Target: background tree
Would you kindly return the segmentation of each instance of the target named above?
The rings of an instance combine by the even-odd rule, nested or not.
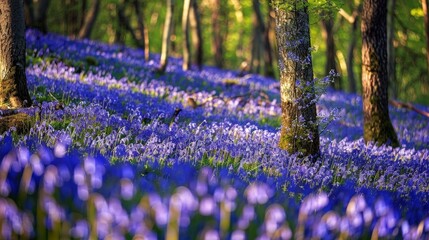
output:
[[[396,62],[395,53],[394,40],[395,36],[394,18],[395,14],[396,0],[390,0],[388,1],[387,12],[387,54],[388,60],[387,58],[388,66],[388,80],[390,95],[393,98],[397,98],[398,89],[397,85],[396,74]]]
[[[351,5],[352,13],[350,16],[344,9],[339,9],[339,14],[351,24],[349,39],[349,44],[347,49],[346,62],[349,92],[356,93],[357,91],[357,83],[354,70],[355,62],[355,56],[354,51],[355,53],[356,46],[358,39],[359,21],[359,17],[361,13],[361,9],[362,5],[359,0],[355,1],[349,1],[349,5]]]
[[[311,52],[309,19],[306,0],[295,0],[278,2],[273,0],[273,4],[275,4],[276,18],[277,40],[279,55],[280,84],[282,116],[282,126],[279,146],[291,153],[301,152],[305,155],[315,154],[319,154],[319,137],[316,107],[314,99],[314,85]]]
[[[362,35],[362,75],[363,97],[364,127],[364,136],[365,142],[374,142],[378,144],[389,144],[395,147],[399,145],[396,134],[390,120],[388,108],[388,83],[387,60],[387,28],[386,24],[387,18],[387,0],[364,0],[363,6],[361,27]]]
[[[189,18],[192,1],[190,0],[184,0],[182,18],[182,31],[184,40],[182,42],[184,43],[182,44],[183,50],[183,60],[182,69],[186,71],[190,68],[191,61],[190,60],[190,44],[189,23]]]
[[[332,14],[331,11],[323,11],[321,18],[321,26],[322,36],[325,42],[326,51],[325,52],[326,61],[325,64],[325,71],[323,75],[328,76],[331,71],[339,72],[339,69],[337,67],[337,62],[336,60],[337,56],[337,52],[334,36],[336,32],[334,28],[335,22],[335,15]],[[335,89],[340,90],[342,89],[341,82],[339,77],[335,77],[331,83],[331,86]]]
[[[224,50],[223,43],[224,37],[222,34],[222,30],[221,26],[222,22],[222,15],[225,15],[225,6],[222,6],[221,1],[222,0],[211,0],[211,12],[212,34],[212,53],[214,54],[215,66],[219,68],[223,68],[224,56]]]
[[[193,45],[195,49],[194,54],[195,55],[194,60],[195,63],[201,71],[202,68],[203,62],[203,41],[201,25],[200,14],[197,0],[192,0],[192,1],[189,18]]]
[[[175,0],[167,0],[167,11],[165,19],[165,23],[164,27],[162,43],[162,49],[160,63],[159,71],[164,73],[168,63],[168,56],[170,45],[170,40],[173,24],[173,15],[175,3]]]
[[[47,13],[49,8],[50,2],[50,0],[40,0],[35,2],[32,0],[26,0],[24,1],[25,7],[24,5],[25,11],[25,20],[26,26],[37,29],[44,33],[47,33],[48,29],[47,24]]]
[[[426,55],[428,70],[429,72],[429,9],[428,11],[429,1],[427,0],[421,0],[422,2],[422,6],[424,21],[424,26],[426,37]]]
[[[85,38],[90,38],[93,27],[95,22],[97,18],[100,7],[100,0],[93,0],[92,3],[92,4],[89,10],[86,14],[84,18],[84,20],[78,34],[78,38],[82,39]]]
[[[32,102],[28,92],[25,71],[25,52],[26,48],[25,31],[24,10],[23,1],[9,0],[2,0],[0,3],[0,48],[1,52],[0,57],[0,108],[17,108],[30,106]]]

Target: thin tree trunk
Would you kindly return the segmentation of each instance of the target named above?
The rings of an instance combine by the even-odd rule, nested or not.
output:
[[[200,70],[202,69],[203,61],[203,41],[201,27],[200,13],[199,12],[197,0],[192,0],[192,2],[190,12],[190,22],[192,39],[193,45],[195,48],[195,62]]]
[[[428,70],[429,72],[429,13],[428,8],[429,4],[429,0],[422,0],[422,5],[424,16],[424,22],[426,38],[426,56],[427,60]]]
[[[183,51],[183,60],[182,69],[185,71],[189,69],[191,64],[190,57],[190,44],[189,23],[189,17],[191,5],[191,0],[184,0],[184,3],[182,17],[182,27],[183,39],[182,43]]]
[[[25,31],[24,8],[23,1],[9,0],[2,0],[0,4],[0,48],[1,52],[0,57],[0,108],[17,108],[29,106],[33,103],[32,102],[28,92],[25,71],[25,54],[26,48]]]
[[[40,0],[39,3],[36,14],[35,15],[35,22],[34,27],[40,30],[41,32],[46,33],[47,33],[48,29],[47,24],[47,12],[50,4],[50,0]]]
[[[86,11],[87,13],[86,7],[87,9],[87,0],[82,0],[81,2],[81,6],[79,22],[79,28],[80,30],[83,26],[85,22],[86,13],[85,15]]]
[[[387,28],[386,24],[387,16],[387,0],[364,0],[361,28],[362,34],[362,75],[363,97],[364,127],[364,138],[365,142],[374,142],[377,144],[388,144],[394,146],[399,145],[395,131],[390,120],[388,108],[388,86],[387,63]]]
[[[334,36],[334,32],[333,28],[334,26],[334,22],[332,18],[328,18],[330,19],[324,19],[321,21],[322,27],[322,36],[325,42],[326,46],[326,50],[325,55],[326,59],[325,68],[325,76],[331,75],[329,74],[332,70],[338,72],[336,61],[336,50]],[[331,84],[331,86],[335,89],[339,90],[341,89],[340,85],[340,80],[337,76]]]
[[[221,13],[220,15],[221,7],[221,0],[212,0],[211,5],[213,6],[211,7],[212,13],[211,17],[212,25],[212,51],[214,55],[215,65],[216,67],[221,68],[223,67],[223,51],[221,29]]]
[[[270,27],[270,22],[269,22],[271,18],[268,12],[267,25],[268,26],[264,28],[264,72],[265,76],[272,77],[274,77],[273,56],[272,48],[270,38],[270,32],[269,25]]]
[[[390,93],[392,98],[397,98],[398,92],[398,83],[396,79],[396,64],[395,59],[394,36],[394,20],[396,0],[388,0],[387,19],[387,42],[388,70],[388,80]]]
[[[314,89],[313,72],[310,48],[310,35],[309,18],[306,5],[308,2],[304,0],[289,1],[290,7],[288,11],[283,7],[275,6],[276,16],[277,41],[279,54],[280,83],[282,116],[282,126],[279,144],[279,147],[288,151],[291,153],[300,152],[305,155],[319,154],[319,137],[316,107],[314,99]],[[273,4],[277,1],[272,0]]]
[[[33,26],[35,20],[34,15],[34,11],[33,0],[25,0],[24,3],[24,9],[25,23],[27,27],[32,27],[32,24]]]
[[[243,17],[242,6],[239,0],[232,0],[232,3],[235,11],[235,15],[239,28],[237,44],[236,49],[236,55],[238,59],[243,62],[244,61],[243,46],[243,38],[244,34]]]
[[[145,61],[148,61],[150,56],[149,45],[149,41],[148,30],[145,26],[144,21],[144,16],[143,12],[141,8],[140,1],[138,0],[134,0],[133,3],[137,17],[138,23],[138,28],[140,36],[141,41],[143,42],[142,44],[142,48],[145,54]]]
[[[90,38],[93,27],[97,18],[100,6],[100,0],[93,0],[92,3],[92,4],[87,14],[86,14],[84,23],[79,31],[78,36],[79,39]]]
[[[170,45],[170,40],[172,29],[173,24],[172,23],[173,19],[173,15],[175,0],[167,0],[167,10],[164,28],[162,43],[162,49],[160,63],[159,71],[161,72],[165,72],[168,62],[168,57]]]
[[[260,73],[261,61],[261,55],[263,30],[261,24],[261,23],[258,18],[259,18],[256,12],[259,5],[259,0],[252,0],[253,4],[253,12],[252,19],[253,23],[252,40],[252,47],[250,65],[250,71],[254,73]]]

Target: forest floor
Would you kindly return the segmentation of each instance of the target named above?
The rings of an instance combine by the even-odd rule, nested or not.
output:
[[[144,61],[144,54],[141,50],[89,41],[74,41],[62,36],[27,31],[27,76],[30,93],[38,106],[25,111],[36,118],[34,126],[23,134],[11,130],[0,136],[2,199],[7,199],[4,204],[15,211],[28,228],[28,234],[38,237],[52,234],[71,235],[75,237],[142,236],[151,240],[176,235],[184,239],[199,236],[214,236],[218,238],[261,237],[286,239],[298,236],[332,238],[343,236],[418,237],[429,237],[429,126],[427,118],[413,111],[391,107],[390,115],[401,144],[400,148],[363,144],[362,100],[359,95],[329,90],[321,92],[317,107],[320,120],[321,142],[321,155],[316,163],[291,155],[277,147],[280,125],[279,84],[276,80],[252,74],[240,76],[238,72],[205,66],[200,70],[195,67],[188,71],[181,71],[181,59],[170,58],[166,73],[157,73],[159,56],[153,53],[149,61]],[[24,235],[26,230],[10,228],[11,234]],[[12,220],[12,215],[0,214],[0,219]],[[34,211],[33,204],[40,204],[42,211]],[[423,111],[429,111],[428,106],[416,106]],[[44,218],[49,224],[42,224]]]

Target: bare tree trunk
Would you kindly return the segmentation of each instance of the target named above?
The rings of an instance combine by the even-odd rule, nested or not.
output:
[[[300,152],[305,155],[313,155],[319,153],[319,137],[314,89],[313,71],[310,48],[310,35],[309,18],[306,6],[308,2],[305,0],[294,0],[288,2],[289,6],[288,10],[281,6],[275,5],[276,19],[277,40],[279,55],[280,85],[282,116],[282,126],[279,144],[279,147],[288,151],[291,153]],[[276,1],[272,0],[273,5]]]
[[[195,47],[195,62],[200,70],[202,69],[203,61],[203,41],[201,27],[200,13],[199,12],[197,0],[192,0],[192,2],[190,12],[190,22],[192,37],[193,46]]]
[[[264,29],[264,72],[265,76],[272,77],[274,77],[273,56],[272,48],[270,38],[270,22],[271,18],[270,15],[270,11],[268,14],[267,20],[267,25]]]
[[[142,44],[142,48],[145,54],[145,61],[148,61],[150,56],[149,45],[149,41],[148,30],[145,26],[144,21],[144,16],[143,12],[141,8],[140,1],[138,0],[134,0],[133,3],[137,17],[138,23],[138,28],[140,36],[141,41],[143,42]]]
[[[424,22],[426,38],[426,55],[428,67],[428,72],[429,70],[429,13],[428,8],[429,4],[429,0],[422,0],[422,5],[424,16]]]
[[[387,19],[387,42],[388,70],[388,80],[390,93],[392,98],[397,98],[398,92],[398,83],[396,77],[396,64],[395,59],[394,36],[394,20],[396,0],[388,0]]]
[[[92,30],[99,12],[100,4],[100,0],[93,0],[90,8],[87,14],[86,14],[84,23],[79,31],[78,36],[79,39],[90,38]]]
[[[325,76],[331,75],[329,74],[332,70],[338,72],[336,61],[336,50],[334,36],[334,22],[332,18],[331,17],[328,19],[324,19],[321,21],[322,29],[322,36],[325,42],[326,46],[326,50],[325,55],[326,59],[325,70]],[[340,78],[336,76],[334,80],[331,84],[331,86],[335,89],[340,90],[341,88]]]
[[[365,142],[374,142],[379,145],[383,144],[387,144],[398,147],[399,143],[395,131],[390,120],[388,108],[388,86],[387,63],[387,28],[386,24],[387,16],[387,0],[364,0],[361,28],[362,34],[362,76],[363,98],[364,126],[364,136]]]
[[[35,20],[34,17],[34,11],[33,0],[25,0],[24,3],[24,7],[25,25],[28,27],[32,27],[32,23],[33,25]]]
[[[182,26],[183,40],[182,44],[183,50],[183,60],[182,69],[185,71],[189,69],[191,64],[190,57],[190,44],[189,23],[189,16],[191,5],[191,0],[184,0],[184,3],[182,17]]]
[[[239,0],[232,0],[232,3],[235,11],[235,15],[239,28],[237,44],[236,51],[236,55],[238,59],[240,59],[243,64],[245,60],[243,59],[245,58],[243,52],[244,52],[243,47],[244,25],[243,27],[243,15],[242,6]]]
[[[258,9],[260,12],[259,5],[259,0],[252,0],[253,9],[252,22],[253,20],[252,42],[252,47],[250,63],[250,71],[254,73],[260,73],[261,63],[262,38],[263,34],[263,27],[258,16],[257,11]]]
[[[33,103],[32,102],[28,92],[25,71],[25,52],[26,48],[25,31],[24,8],[23,1],[9,0],[2,0],[0,4],[0,48],[1,52],[0,57],[0,108],[17,108],[29,106]]]
[[[36,14],[35,15],[35,22],[34,27],[40,30],[41,32],[46,33],[47,33],[48,30],[47,25],[47,12],[49,7],[50,1],[51,0],[40,0],[39,3]]]
[[[86,7],[87,9],[87,0],[82,0],[81,3],[79,23],[79,28],[80,30],[83,26],[85,22],[86,13],[85,15],[86,11],[87,13]]]
[[[170,45],[170,40],[172,29],[173,23],[172,25],[173,19],[173,15],[175,0],[167,0],[167,10],[164,28],[162,43],[162,49],[160,63],[159,71],[161,72],[165,72],[168,62],[168,57]]]
[[[358,29],[359,15],[361,14],[362,4],[360,3],[356,6],[352,0],[351,4],[351,8],[353,9],[352,15],[347,14],[343,9],[340,9],[339,14],[351,24],[350,41],[347,52],[346,66],[349,85],[349,92],[353,93],[357,93],[356,79],[354,71],[354,53],[358,37],[357,35]]]
[[[223,45],[222,47],[223,42],[222,41],[221,28],[220,23],[221,25],[220,17],[221,19],[221,0],[212,0],[211,5],[213,6],[211,7],[212,13],[211,17],[212,25],[212,51],[214,55],[214,58],[216,67],[221,68],[223,67]]]

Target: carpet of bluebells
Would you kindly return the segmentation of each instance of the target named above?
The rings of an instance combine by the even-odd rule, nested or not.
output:
[[[401,143],[401,148],[363,144],[362,101],[361,96],[328,90],[320,96],[317,108],[321,119],[321,155],[316,163],[291,155],[277,147],[279,135],[279,82],[256,75],[240,76],[238,72],[221,70],[212,67],[194,68],[187,72],[181,71],[181,59],[171,58],[166,73],[157,73],[159,55],[151,55],[150,61],[144,61],[144,54],[141,50],[89,41],[76,41],[60,36],[27,31],[27,79],[36,107],[25,110],[36,117],[36,123],[24,134],[18,134],[14,128],[0,136],[0,239],[30,238],[45,239],[79,238],[88,239],[285,239],[389,238],[429,239],[429,120],[411,111],[390,108],[391,118]],[[417,106],[427,112],[429,107]]]

